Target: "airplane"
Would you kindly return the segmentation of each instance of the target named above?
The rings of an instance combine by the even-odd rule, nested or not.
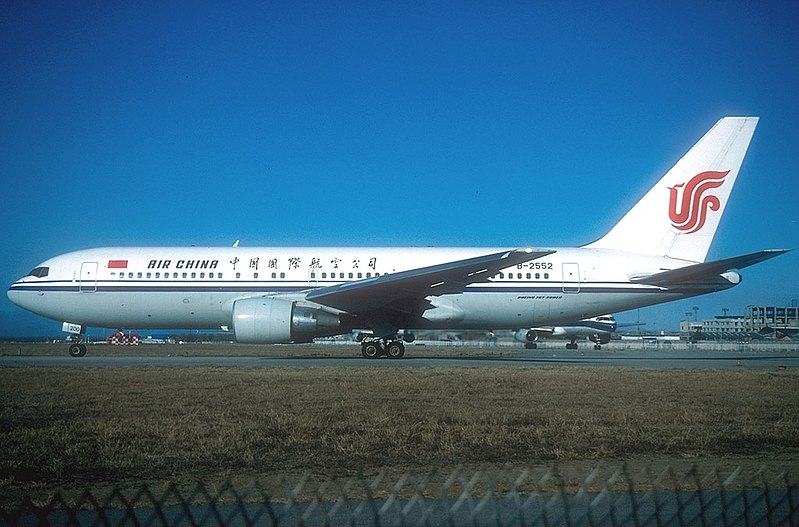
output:
[[[373,332],[361,344],[362,356],[400,358],[406,350],[398,334],[402,329],[511,329],[555,325],[725,290],[741,282],[738,270],[783,254],[790,249],[767,250],[706,262],[707,255],[759,118],[755,117],[723,117],[600,239],[579,247],[500,248],[285,247],[114,247],[79,250],[48,259],[9,287],[8,298],[18,306],[45,317],[64,322],[64,328],[77,336],[68,351],[73,357],[86,355],[83,337],[87,326],[150,329],[229,329],[241,343],[298,343],[366,328]]]
[[[601,346],[610,342],[611,334],[619,327],[613,315],[606,314],[577,321],[559,326],[540,327],[527,329],[519,329],[514,336],[515,340],[525,343],[525,349],[536,349],[538,340],[545,338],[564,338],[570,341],[566,345],[566,349],[578,349],[576,342],[578,338],[587,338],[593,342],[595,350],[601,350]]]

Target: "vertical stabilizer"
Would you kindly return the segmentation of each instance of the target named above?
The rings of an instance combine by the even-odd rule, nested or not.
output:
[[[665,256],[702,263],[706,256],[758,121],[758,117],[725,117],[718,121],[660,181],[602,238],[586,247],[619,250],[650,255]]]

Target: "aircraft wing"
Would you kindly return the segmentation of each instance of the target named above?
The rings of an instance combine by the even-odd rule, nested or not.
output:
[[[680,268],[642,276],[633,277],[630,281],[670,288],[669,287],[691,284],[711,284],[724,279],[720,274],[744,268],[780,255],[790,250],[788,249],[763,250],[762,251],[745,255],[719,260],[691,265]]]
[[[554,253],[553,250],[510,250],[478,257],[435,265],[317,289],[310,292],[305,296],[307,300],[355,314],[367,314],[382,309],[402,309],[403,305],[419,304],[426,296],[460,292],[467,285],[475,283],[486,282],[501,270],[510,267]]]

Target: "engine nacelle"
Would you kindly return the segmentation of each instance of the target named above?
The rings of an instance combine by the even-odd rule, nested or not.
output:
[[[535,330],[531,329],[519,329],[515,334],[515,340],[522,342],[534,342],[539,339],[539,335]]]
[[[328,311],[283,298],[275,297],[261,297],[238,300],[233,304],[232,325],[236,340],[243,343],[287,343],[310,342],[313,338],[341,334],[341,325],[339,316]]]

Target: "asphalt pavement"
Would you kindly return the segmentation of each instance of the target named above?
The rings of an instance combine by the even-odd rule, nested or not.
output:
[[[305,367],[322,368],[478,368],[482,367],[501,368],[572,367],[616,367],[662,369],[780,370],[799,368],[799,353],[790,351],[767,352],[707,351],[665,351],[633,350],[613,351],[531,350],[505,355],[496,354],[437,357],[435,351],[409,349],[403,359],[364,359],[354,347],[352,356],[321,357],[317,356],[305,356],[300,352],[290,357],[269,357],[221,355],[215,356],[189,356],[181,355],[147,356],[124,355],[116,356],[91,356],[91,350],[86,357],[8,355],[0,357],[0,367],[60,367],[83,368],[124,367],[190,367],[301,368]]]

